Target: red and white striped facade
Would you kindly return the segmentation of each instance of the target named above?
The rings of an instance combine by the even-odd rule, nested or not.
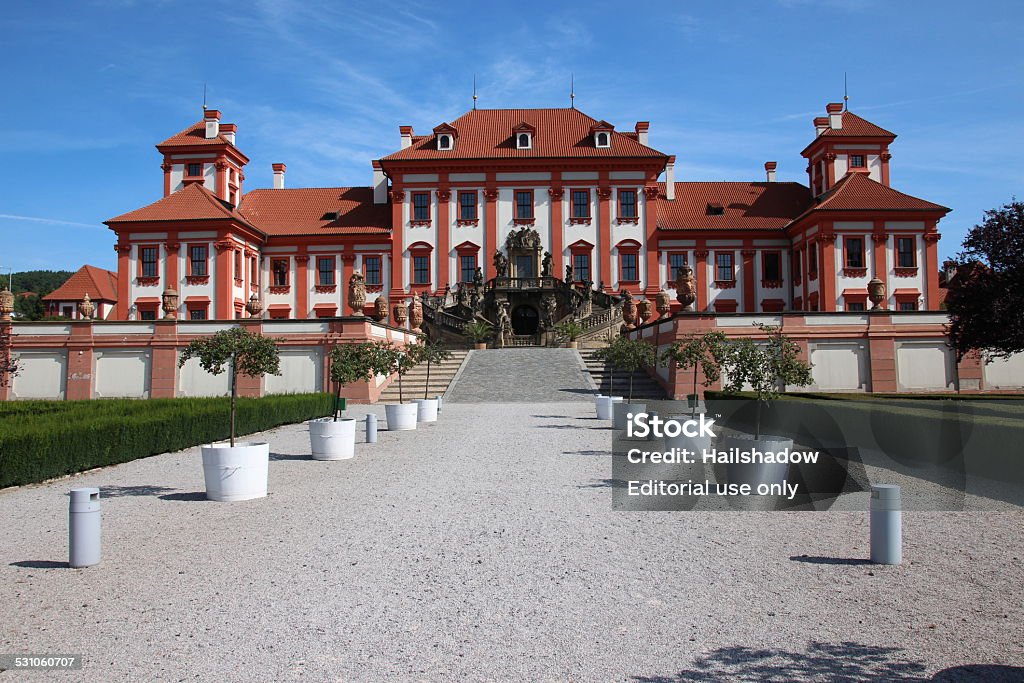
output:
[[[245,303],[255,294],[269,318],[306,318],[348,315],[347,282],[357,269],[367,278],[367,313],[378,295],[395,302],[425,291],[439,293],[470,276],[479,265],[487,278],[494,277],[493,257],[510,232],[527,226],[537,231],[558,275],[572,264],[576,278],[646,297],[673,289],[674,269],[684,262],[695,270],[698,310],[711,312],[814,311],[863,310],[871,278],[885,281],[890,310],[938,310],[942,298],[938,283],[937,224],[949,209],[896,191],[889,186],[890,145],[896,136],[830,103],[827,116],[815,119],[816,135],[801,154],[807,159],[808,185],[775,182],[775,162],[765,164],[766,178],[755,182],[674,182],[675,158],[649,147],[646,121],[623,133],[574,109],[474,110],[421,136],[402,125],[399,150],[374,162],[372,186],[285,189],[285,164],[274,164],[275,187],[241,192],[247,159],[235,145],[236,128],[208,110],[203,120],[157,146],[163,156],[164,196],[157,202],[106,222],[117,233],[119,319],[161,317],[160,297],[167,288],[179,292],[178,318],[246,318]]]

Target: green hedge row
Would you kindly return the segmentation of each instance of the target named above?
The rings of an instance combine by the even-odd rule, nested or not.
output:
[[[42,402],[10,403],[0,414],[0,487],[29,484],[97,467],[125,462],[229,438],[229,398],[215,398]],[[238,402],[238,434],[247,434],[328,415],[332,412],[333,398],[329,393],[278,395],[255,399],[242,397]]]

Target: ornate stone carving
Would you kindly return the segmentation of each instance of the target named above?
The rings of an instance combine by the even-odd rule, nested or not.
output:
[[[552,187],[547,190],[551,199],[560,200],[564,197],[564,188],[560,187]]]
[[[867,288],[868,290],[868,297],[872,304],[872,310],[880,310],[885,308],[884,303],[886,299],[886,286],[884,282],[876,277],[869,281]]]
[[[884,233],[872,233],[872,239],[875,244],[882,244],[886,243],[888,239],[888,235]]]
[[[498,302],[497,319],[498,342],[499,348],[503,348],[512,333],[511,317],[509,311],[510,303],[506,300],[502,300]]]
[[[177,319],[177,313],[179,302],[179,296],[176,290],[168,288],[163,292],[162,299],[162,308],[165,320],[172,320]]]
[[[606,200],[610,198],[612,193],[611,188],[605,187],[599,187],[596,191],[598,198],[602,200]]]
[[[883,152],[880,156],[881,160],[884,162],[888,162],[892,157],[891,153],[887,152]]]
[[[366,294],[365,279],[361,272],[356,269],[350,277],[348,285],[348,301],[349,305],[353,310],[353,315],[362,316],[366,300]]]
[[[659,314],[659,316],[663,318],[669,315],[671,308],[671,300],[670,296],[666,291],[662,290],[656,296],[655,300],[656,309]]]
[[[643,298],[637,305],[637,314],[642,324],[644,324],[653,316],[653,304],[648,300]]]
[[[121,244],[119,243],[114,245],[114,250],[118,253],[130,253],[131,249],[131,244]]]
[[[388,191],[388,195],[389,199],[392,204],[402,204],[404,201],[405,194],[402,189],[393,187],[392,189]]]
[[[941,238],[941,234],[937,232],[927,232],[922,235],[923,241],[933,243],[939,241]]]
[[[820,241],[824,243],[834,243],[837,239],[837,235],[834,233],[822,233],[819,237]]]
[[[626,290],[622,290],[621,296],[622,298],[622,305],[623,319],[630,329],[635,326],[637,318],[637,306],[630,293]]]
[[[411,302],[408,307],[410,329],[415,332],[421,331],[420,328],[423,322],[423,307],[420,300],[417,296]]]
[[[11,291],[5,289],[0,291],[0,320],[7,322],[11,320],[11,316],[14,310],[15,297]]]
[[[394,322],[397,327],[404,327],[407,319],[407,310],[405,304],[400,301],[393,306],[393,318]]]
[[[473,283],[474,287],[478,290],[482,290],[484,283],[484,279],[483,272],[481,267],[476,267],[473,278]]]
[[[508,277],[509,265],[509,260],[501,251],[496,251],[493,259],[493,263],[495,267],[497,277]]]
[[[262,311],[262,304],[257,294],[253,293],[250,297],[245,307],[251,318],[260,318]]]
[[[554,326],[557,316],[557,300],[553,294],[549,293],[543,295],[541,303],[542,311],[542,325],[545,330],[551,330]]]
[[[693,270],[689,265],[684,265],[677,269],[675,281],[676,299],[681,304],[683,311],[688,311],[692,310],[692,306],[696,300],[696,285]]]
[[[574,276],[573,267],[570,263],[565,266],[565,273],[564,282],[571,285],[574,281]]]
[[[506,239],[506,250],[520,249],[528,250],[541,248],[541,238],[537,230],[526,227],[522,227],[517,231],[510,232]]]
[[[236,248],[236,246],[234,242],[230,240],[221,240],[214,244],[215,249],[219,252],[223,252],[228,250],[232,250]]]
[[[78,304],[77,307],[80,317],[84,319],[91,319],[95,310],[95,306],[86,292],[83,298]]]
[[[448,202],[451,198],[451,191],[447,189],[441,189],[436,191],[436,196],[440,202]]]
[[[389,303],[387,298],[383,296],[378,296],[374,301],[374,313],[373,317],[376,322],[386,322],[389,316]]]
[[[552,277],[553,257],[549,251],[545,251],[542,261],[541,274],[542,277]]]
[[[659,188],[656,186],[645,186],[643,191],[648,201],[653,201],[657,200],[659,193]]]
[[[308,264],[310,257],[308,254],[299,254],[294,257],[297,264]]]
[[[492,202],[497,200],[499,196],[499,192],[497,188],[486,188],[483,192],[485,200],[489,202]]]
[[[166,172],[170,172],[173,168],[173,164],[169,162],[165,162],[160,165],[161,170],[162,169],[166,174]]]

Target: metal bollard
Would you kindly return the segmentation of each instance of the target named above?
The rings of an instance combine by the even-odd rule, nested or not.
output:
[[[443,400],[443,395],[437,395],[436,399],[437,403],[437,408],[438,412],[441,412],[442,408]]]
[[[896,565],[902,562],[902,503],[900,486],[881,484],[872,486],[870,505],[870,559],[872,563]]]
[[[377,443],[377,419],[376,415],[371,413],[366,415],[366,443]]]
[[[69,563],[72,568],[88,567],[99,563],[101,558],[101,527],[100,490],[96,488],[79,488],[70,491],[69,521]]]

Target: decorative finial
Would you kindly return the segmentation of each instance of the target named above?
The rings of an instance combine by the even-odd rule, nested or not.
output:
[[[473,93],[472,97],[473,103],[473,110],[477,110],[477,100],[478,98],[477,93],[476,78],[474,73],[473,78]]]
[[[847,74],[848,73],[844,72],[844,110],[848,110],[848,99],[849,101],[848,93],[847,78]]]
[[[207,109],[207,85],[204,81],[203,100],[203,104],[202,106],[204,113]]]
[[[574,73],[572,73],[571,76],[570,104],[570,107],[574,109],[575,108],[574,103],[575,94],[574,89]]]

